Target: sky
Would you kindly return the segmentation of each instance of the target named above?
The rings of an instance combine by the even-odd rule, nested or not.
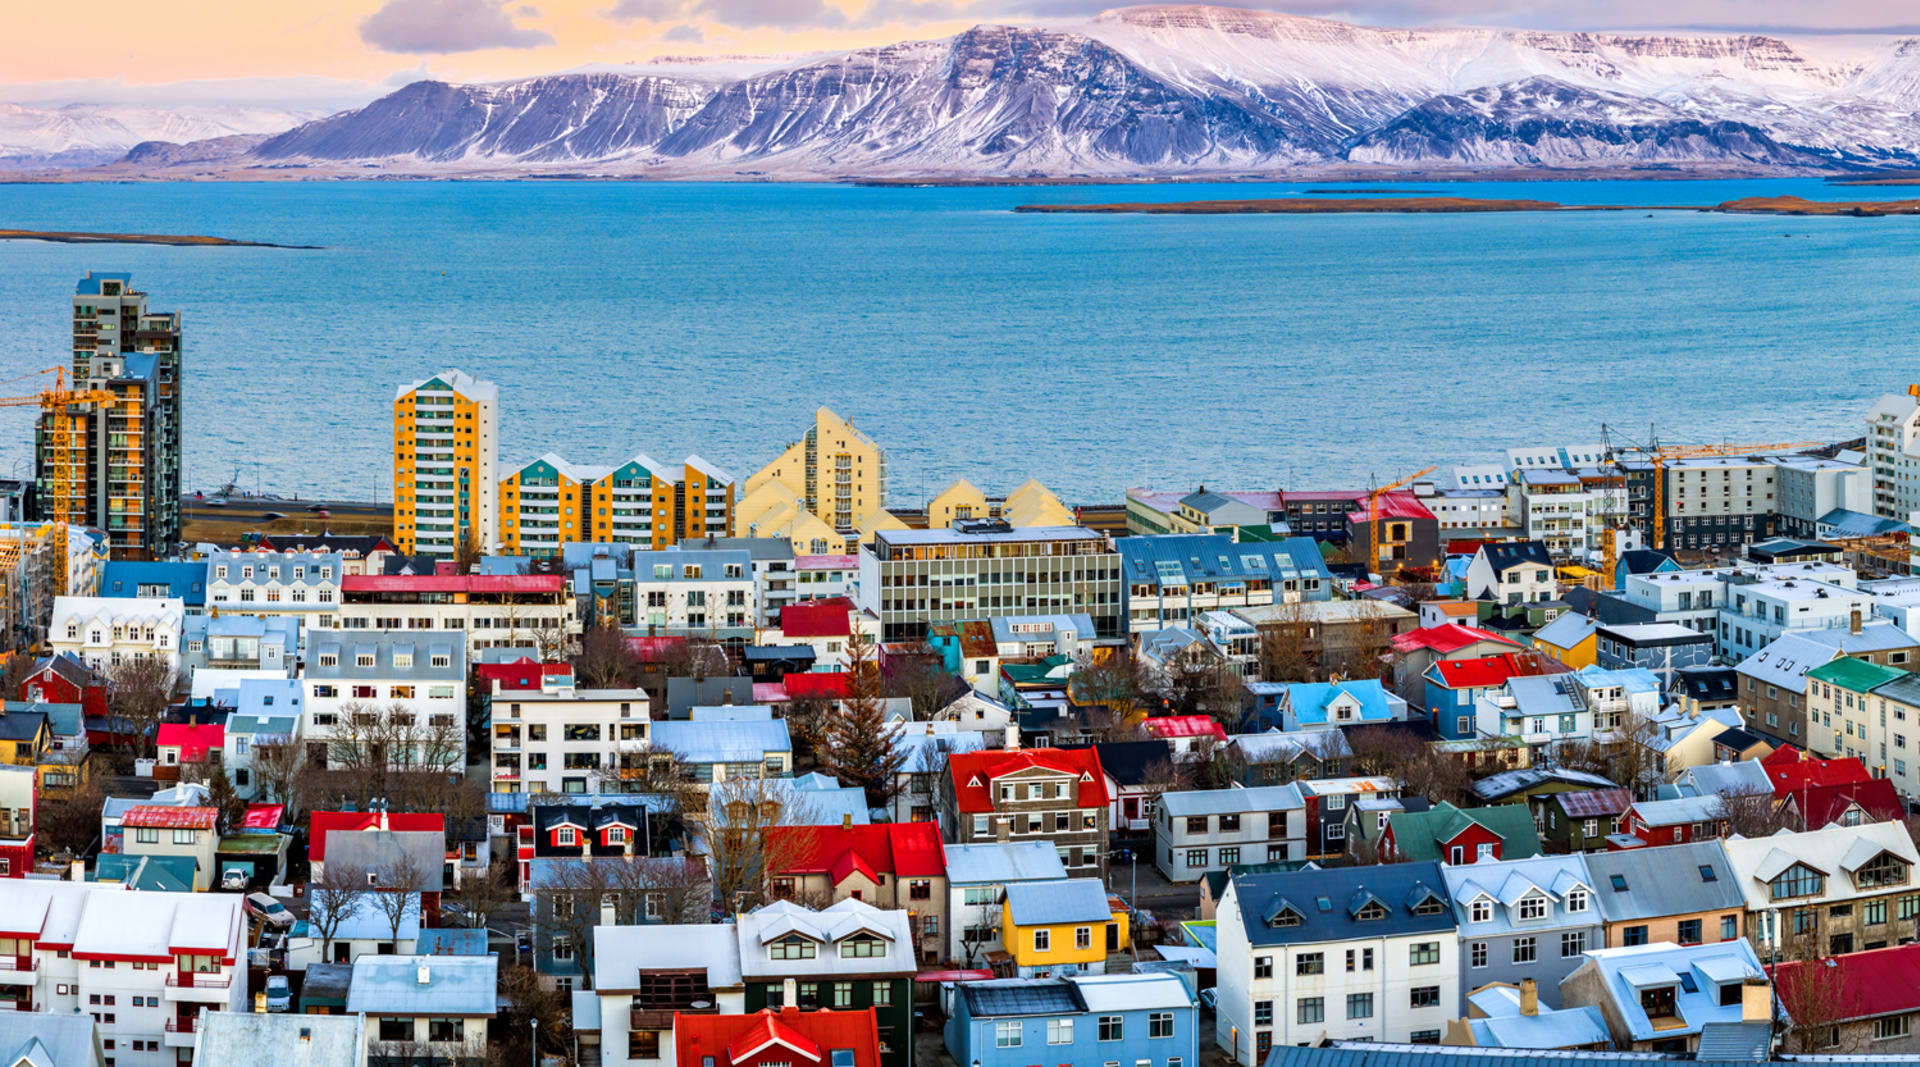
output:
[[[271,0],[94,0],[79,23],[61,4],[9,2],[8,31],[0,40],[0,100],[137,99],[164,83],[174,98],[233,97],[237,79],[247,79],[259,103],[306,100],[340,103],[425,77],[456,81],[500,80],[599,64],[640,63],[660,55],[798,55],[949,34],[979,22],[1028,22],[1085,17],[1114,4],[1113,0]],[[1376,25],[1470,25],[1557,29],[1752,31],[1786,34],[1920,33],[1920,6],[1909,0],[1323,0],[1227,0],[1231,3]]]

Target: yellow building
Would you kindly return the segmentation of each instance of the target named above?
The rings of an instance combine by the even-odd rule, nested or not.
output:
[[[1545,654],[1575,670],[1596,664],[1598,624],[1592,619],[1577,613],[1567,613],[1560,616],[1534,633],[1529,640],[1532,649]]]
[[[1092,878],[1072,878],[1055,881],[1008,884],[1002,904],[1001,939],[1022,975],[1049,976],[1054,968],[1069,965],[1103,971],[1108,954],[1124,951],[1129,945],[1129,915],[1123,903],[1108,896],[1102,881]]]
[[[734,535],[734,484],[731,476],[694,455],[674,469],[641,454],[614,468],[576,465],[550,453],[500,481],[501,551],[513,555],[553,555],[567,542],[627,543],[659,550],[684,540]]]
[[[765,483],[779,483],[802,503],[802,508],[843,534],[862,529],[873,515],[885,509],[887,472],[885,454],[872,440],[825,407],[815,412],[815,423],[801,440],[790,445],[782,454],[747,480],[744,490],[750,496]]]
[[[488,552],[497,544],[497,386],[457,370],[452,370],[399,388],[394,403],[394,524],[396,548],[407,554],[453,555],[462,542]]]
[[[781,483],[768,481],[748,492],[736,505],[736,527],[742,535],[750,537],[779,537],[789,541],[796,555],[840,555],[848,553],[848,538],[806,509],[803,502]]]
[[[932,529],[951,528],[955,522],[973,519],[1001,519],[1016,527],[1069,526],[1077,524],[1075,517],[1052,492],[1035,480],[1030,479],[1004,498],[989,497],[966,479],[959,479],[931,500],[927,508],[928,527]]]

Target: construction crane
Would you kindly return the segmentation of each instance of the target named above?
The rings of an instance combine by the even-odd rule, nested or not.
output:
[[[1827,441],[1790,441],[1788,442],[1750,443],[1686,446],[1660,446],[1654,441],[1645,446],[1631,445],[1630,453],[1649,461],[1652,471],[1650,535],[1649,547],[1663,549],[1665,542],[1665,470],[1668,463],[1677,460],[1706,457],[1750,455],[1760,453],[1794,452],[1827,446]],[[1602,566],[1606,581],[1611,582],[1617,556],[1617,532],[1610,523],[1602,536]],[[1624,469],[1624,461],[1616,459],[1615,463]],[[1603,426],[1603,435],[1610,433],[1608,428]],[[1608,452],[1613,452],[1609,438]]]
[[[1370,490],[1366,496],[1367,518],[1371,554],[1376,558],[1371,563],[1382,564],[1389,558],[1381,534],[1381,498],[1391,491],[1404,486],[1436,470],[1434,466],[1429,467],[1381,487]],[[1386,567],[1381,565],[1381,577],[1383,582],[1390,580]]]
[[[36,406],[51,417],[47,421],[42,468],[52,473],[41,480],[42,512],[51,516],[49,530],[59,558],[54,585],[56,596],[65,594],[70,566],[67,526],[74,506],[76,480],[81,486],[80,495],[84,497],[86,450],[89,416],[98,405],[115,403],[117,395],[108,390],[67,388],[65,367],[53,367],[23,377],[55,376],[54,387],[31,395],[0,397],[0,407]]]

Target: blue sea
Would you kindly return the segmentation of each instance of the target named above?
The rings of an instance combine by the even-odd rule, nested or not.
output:
[[[1603,423],[1668,442],[1853,437],[1875,395],[1920,379],[1920,218],[1795,218],[1668,213],[1153,217],[1013,214],[1018,203],[1296,196],[1353,183],[950,188],[571,182],[0,185],[0,227],[205,234],[325,247],[305,250],[0,243],[0,379],[67,363],[69,293],[83,270],[131,270],[156,307],[185,314],[187,485],[389,499],[389,405],[396,385],[453,365],[500,383],[503,466],[549,452],[602,464],[642,451],[669,462],[693,451],[745,477],[803,431],[818,404],[848,415],[890,451],[895,503],[917,504],[959,475],[995,491],[1036,476],[1072,502],[1117,501],[1126,487],[1333,488],[1496,455],[1509,445],[1596,441]],[[1917,191],[1789,181],[1434,183],[1378,188],[1593,204],[1710,204],[1741,196],[1787,194],[1826,199],[1897,198]],[[0,409],[0,477],[30,469],[31,409]],[[0,394],[31,392],[29,379],[0,385]]]

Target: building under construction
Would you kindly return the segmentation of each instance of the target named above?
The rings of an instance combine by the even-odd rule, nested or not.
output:
[[[97,593],[108,553],[103,536],[97,531],[51,523],[0,522],[0,653],[42,647],[56,595],[93,595]]]

